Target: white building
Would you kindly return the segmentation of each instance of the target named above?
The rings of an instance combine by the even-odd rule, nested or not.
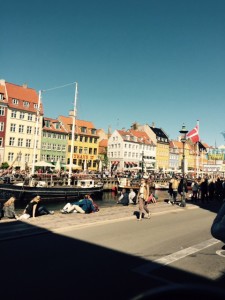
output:
[[[131,129],[129,130],[115,130],[109,138],[108,141],[108,151],[107,155],[109,160],[109,166],[110,170],[114,171],[139,170],[148,171],[155,168],[156,158],[156,146],[149,137],[146,132]]]

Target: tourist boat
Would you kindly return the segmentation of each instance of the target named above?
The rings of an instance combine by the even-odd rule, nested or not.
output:
[[[69,171],[68,178],[60,179],[56,179],[53,175],[45,179],[37,177],[37,176],[34,172],[34,168],[37,164],[34,162],[36,147],[34,147],[34,151],[32,167],[31,176],[22,182],[4,183],[0,183],[0,198],[3,200],[7,199],[13,195],[18,200],[25,201],[25,202],[30,200],[34,197],[38,195],[44,200],[63,200],[68,201],[81,198],[86,194],[90,194],[91,197],[95,199],[101,199],[103,194],[103,183],[99,179],[86,176],[81,177],[77,178],[72,174],[72,151],[71,153]],[[73,149],[74,142],[75,124],[76,107],[77,89],[77,83],[75,83],[74,115],[73,119],[71,148]],[[39,97],[37,113],[37,118],[39,121],[39,112],[41,97],[41,91]],[[34,144],[36,146],[36,140]]]
[[[134,191],[138,191],[140,186],[140,179],[133,179],[125,177],[122,177],[118,178],[118,191],[122,191],[122,189],[124,189],[128,190],[133,189]]]
[[[153,188],[156,190],[168,190],[169,188],[169,180],[159,180],[155,179],[153,182]]]
[[[69,201],[77,199],[81,199],[85,194],[89,194],[93,198],[98,200],[102,199],[103,191],[103,183],[97,179],[93,178],[87,178],[71,179],[71,185],[68,185],[67,181],[63,180],[51,180],[43,181],[45,180],[37,181],[34,177],[33,179],[22,182],[10,184],[5,184],[3,182],[0,186],[0,198],[5,200],[12,196],[15,196],[17,200],[24,202],[30,201],[34,197],[38,195],[41,196],[42,200],[51,201],[60,200],[65,201]]]

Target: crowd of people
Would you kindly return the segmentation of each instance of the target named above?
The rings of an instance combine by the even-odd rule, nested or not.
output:
[[[41,204],[41,196],[37,195],[27,204],[20,216],[17,212],[16,214],[15,204],[16,198],[13,196],[8,199],[3,205],[0,201],[0,221],[4,216],[4,218],[20,220],[25,220],[31,218],[35,218],[40,216],[49,215],[53,215],[55,211],[48,210],[47,207]],[[89,195],[85,195],[83,199],[72,203],[68,203],[61,209],[61,213],[66,213],[77,212],[82,214],[86,213],[86,214],[99,211],[99,207],[92,199]]]

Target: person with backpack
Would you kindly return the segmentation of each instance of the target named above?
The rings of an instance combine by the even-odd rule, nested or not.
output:
[[[99,211],[99,209],[98,207],[90,197],[89,195],[85,195],[84,197],[85,198],[78,201],[70,203],[67,203],[60,211],[61,213],[66,214],[74,212],[78,213],[87,214]]]

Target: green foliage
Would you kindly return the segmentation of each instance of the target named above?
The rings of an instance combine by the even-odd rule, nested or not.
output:
[[[1,169],[7,169],[9,166],[10,165],[6,162],[3,162],[1,166]]]

